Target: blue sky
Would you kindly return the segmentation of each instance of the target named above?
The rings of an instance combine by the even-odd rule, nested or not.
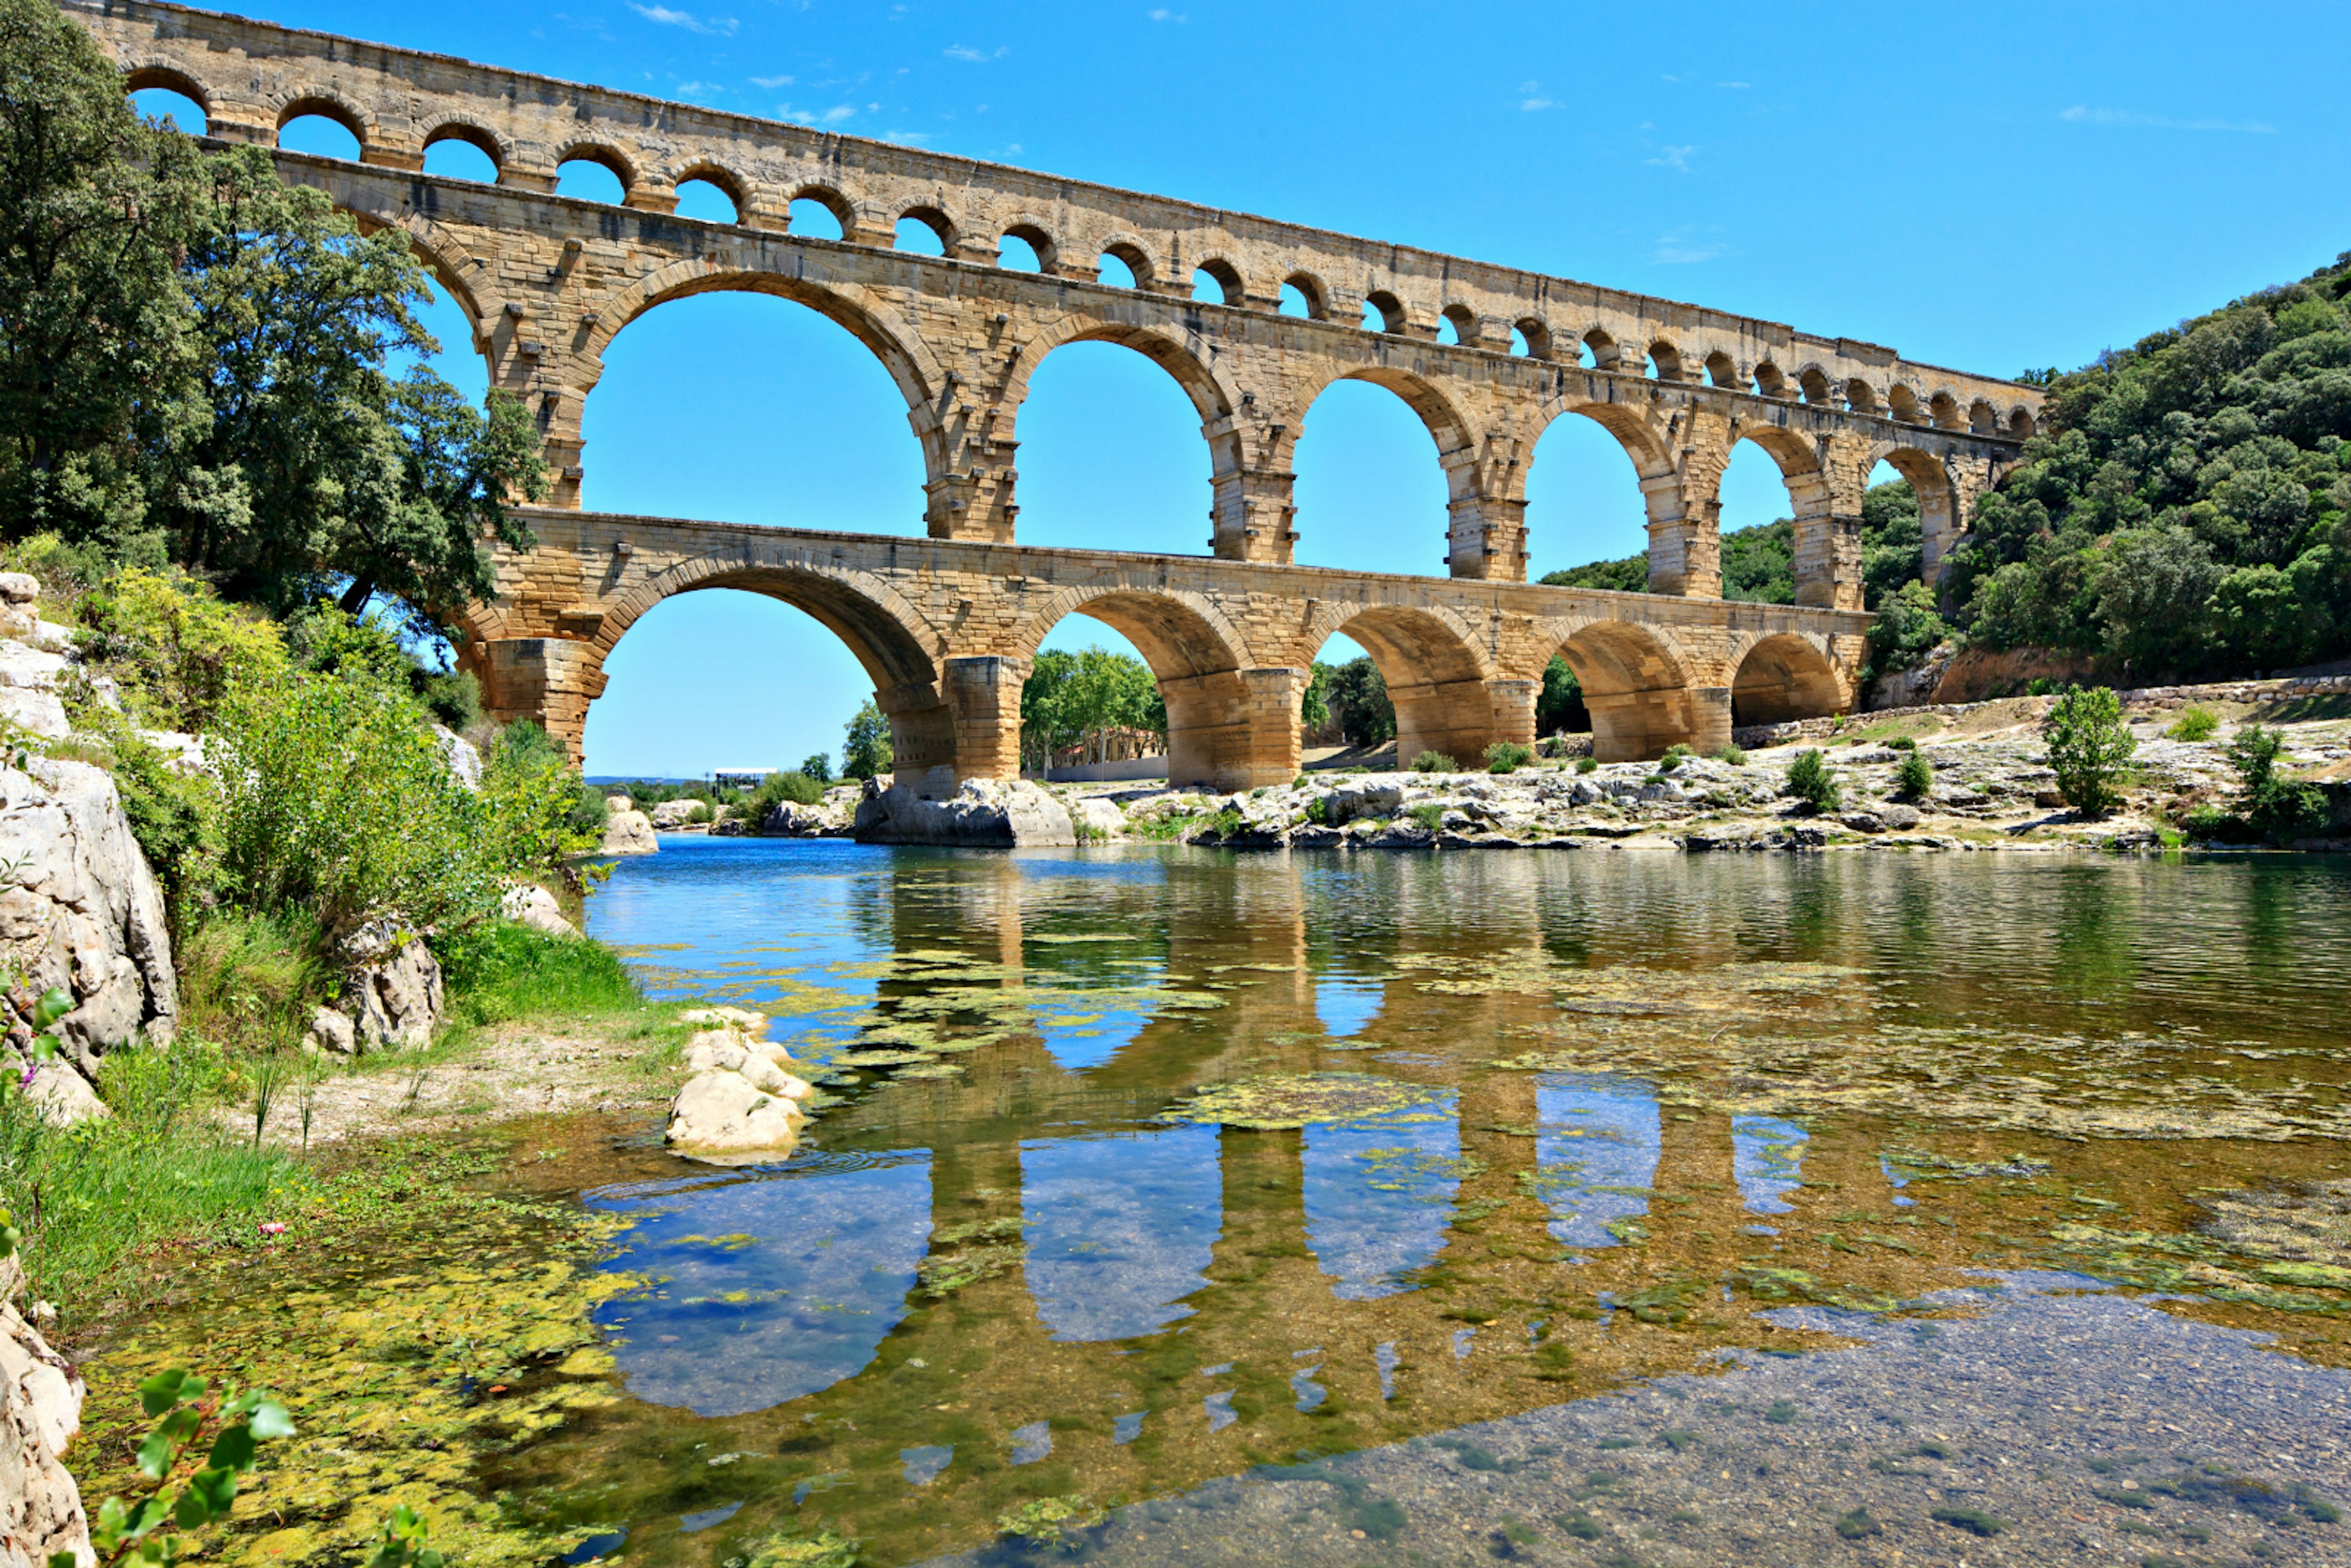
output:
[[[1568,5],[850,4],[843,0],[564,0],[559,8],[286,0],[254,16],[1038,168],[1697,302],[1895,346],[1908,358],[1997,374],[2081,361],[2249,289],[2302,276],[2351,245],[2350,5],[1708,5],[1656,8]],[[812,313],[768,298],[703,297],[661,307],[621,334],[586,412],[586,504],[602,509],[919,533],[921,465],[898,397],[870,355]],[[785,766],[830,749],[869,686],[833,638],[797,610],[744,594],[693,593],[647,614],[615,650],[588,730],[591,772],[697,774],[719,766]],[[1196,421],[1165,376],[1123,349],[1080,343],[1047,359],[1021,419],[1022,537],[1028,541],[1206,553],[1208,485]],[[1342,382],[1311,411],[1299,444],[1300,559],[1422,572],[1442,570],[1444,490],[1429,436],[1388,392]],[[1644,542],[1631,465],[1594,425],[1562,420],[1536,452],[1529,476],[1534,570],[1630,553]],[[1726,528],[1784,515],[1785,496],[1767,458],[1743,445],[1726,486]],[[443,313],[444,373],[480,388],[458,317]],[[1122,644],[1106,627],[1073,617],[1048,645]]]

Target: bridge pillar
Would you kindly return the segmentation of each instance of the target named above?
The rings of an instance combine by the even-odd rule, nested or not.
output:
[[[1730,687],[1666,688],[1605,695],[1585,692],[1585,703],[1593,723],[1595,758],[1604,762],[1653,759],[1662,755],[1671,745],[1683,744],[1702,754],[1717,751],[1730,744]]]
[[[942,702],[923,703],[914,693],[894,711],[884,702],[893,724],[893,780],[929,799],[949,795],[961,781],[971,779],[1016,779],[1019,775],[1020,699],[1028,669],[1027,661],[1001,655],[952,656],[943,661]]]
[[[1408,767],[1414,758],[1427,750],[1450,758],[1462,768],[1475,767],[1496,737],[1496,699],[1486,680],[1468,679],[1447,682],[1389,685],[1388,693],[1395,713],[1398,765]],[[1531,703],[1525,727],[1531,737],[1532,724]]]
[[[1711,497],[1690,506],[1682,475],[1669,474],[1641,480],[1648,517],[1648,592],[1701,599],[1720,599],[1719,499]]]
[[[1448,570],[1455,579],[1525,581],[1527,573],[1525,500],[1474,497],[1454,498],[1448,508]]]
[[[1213,476],[1212,549],[1218,559],[1287,565],[1291,562],[1296,532],[1292,526],[1296,509],[1293,500],[1294,474],[1281,467],[1239,468]]]
[[[590,702],[602,692],[607,679],[601,668],[601,653],[592,643],[559,638],[494,639],[468,645],[468,660],[482,687],[488,715],[504,724],[528,719],[538,724],[576,766],[584,760],[584,719]]]
[[[1860,611],[1864,606],[1861,550],[1862,508],[1871,461],[1867,437],[1836,431],[1821,439],[1821,481],[1800,494],[1791,486],[1795,506],[1792,547],[1794,601],[1800,606]]]
[[[1159,686],[1167,712],[1170,785],[1232,792],[1290,780],[1299,774],[1301,758],[1299,710],[1311,671],[1290,666],[1270,666],[1159,680]]]

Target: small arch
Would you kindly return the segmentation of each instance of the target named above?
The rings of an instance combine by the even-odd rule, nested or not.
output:
[[[1364,330],[1385,333],[1402,333],[1405,330],[1406,318],[1404,307],[1397,297],[1389,290],[1372,290],[1364,297],[1362,326]]]
[[[1758,363],[1753,373],[1754,392],[1762,397],[1785,400],[1789,395],[1789,387],[1783,372],[1772,362],[1767,360]]]
[[[740,178],[720,165],[705,162],[693,164],[678,173],[674,187],[680,201],[675,212],[678,216],[734,225],[741,224],[749,205],[747,189]]]
[[[1247,687],[1238,671],[1249,663],[1246,643],[1207,601],[1163,591],[1067,589],[1059,593],[1024,627],[1019,644],[1023,656],[1030,657],[1052,627],[1073,612],[1101,622],[1128,640],[1150,668],[1166,710],[1168,767],[1170,784],[1238,789],[1258,780]]]
[[[501,176],[506,160],[499,138],[483,127],[465,122],[448,122],[436,127],[424,138],[424,172],[433,177],[467,180],[475,183],[496,183]]]
[[[1301,270],[1293,272],[1283,280],[1281,313],[1316,319],[1326,319],[1328,293],[1321,280],[1311,273]],[[1291,298],[1296,297],[1297,308],[1292,309]]]
[[[1140,289],[1147,286],[1154,276],[1150,256],[1139,245],[1130,240],[1113,239],[1103,246],[1101,252],[1102,263],[1097,280],[1108,286]],[[1117,275],[1121,270],[1125,274],[1123,280]]]
[[[1609,619],[1579,625],[1556,645],[1556,653],[1574,672],[1593,727],[1594,753],[1602,761],[1630,760],[1659,757],[1670,745],[1696,740],[1695,714],[1686,695],[1689,683],[1682,664],[1671,649],[1646,627]]]
[[[794,191],[787,203],[787,232],[801,237],[843,241],[854,226],[854,206],[840,191],[821,184],[808,184]]]
[[[1046,273],[1054,270],[1058,257],[1057,249],[1050,235],[1040,225],[1022,221],[1009,225],[1003,231],[998,246],[998,266],[1007,269]],[[1026,258],[1019,257],[1011,246],[1023,246],[1029,253]],[[1021,265],[1024,259],[1031,265]]]
[[[2008,433],[2013,439],[2029,439],[2037,434],[2037,423],[2032,412],[2021,404],[2011,411],[2008,423]]]
[[[893,248],[916,254],[946,256],[953,254],[956,247],[956,230],[952,221],[936,206],[920,205],[909,209],[900,214],[894,228]]]
[[[1498,733],[1487,668],[1474,642],[1444,617],[1427,611],[1382,605],[1364,610],[1323,632],[1345,636],[1362,646],[1378,668],[1395,715],[1397,758],[1404,764],[1426,750],[1450,757],[1466,768],[1473,768]]]
[[[355,108],[331,93],[313,92],[298,95],[287,101],[277,116],[277,128],[280,133],[297,120],[316,117],[330,120],[349,132],[354,141],[364,146],[367,140],[366,118]]]
[[[1833,406],[1834,400],[1834,385],[1824,372],[1816,366],[1808,366],[1799,373],[1798,383],[1804,402],[1818,406]]]
[[[1211,258],[1201,263],[1194,270],[1192,298],[1196,301],[1238,307],[1244,303],[1245,290],[1240,274],[1231,264],[1219,258]]]
[[[1708,355],[1703,364],[1708,383],[1718,388],[1735,389],[1741,385],[1735,362],[1728,353],[1719,350]]]
[[[1969,427],[1972,433],[1981,435],[1995,434],[1998,431],[1998,416],[1991,404],[1987,400],[1978,399],[1970,405],[1968,417]]]
[[[1595,326],[1585,332],[1581,340],[1583,351],[1579,361],[1584,367],[1611,371],[1617,368],[1620,356],[1618,346],[1613,337],[1603,329]]]
[[[1479,339],[1478,315],[1466,305],[1456,303],[1445,307],[1441,312],[1437,340],[1466,346],[1475,346]]]
[[[1929,404],[1930,422],[1938,429],[1953,429],[1965,428],[1958,400],[1947,391],[1939,391],[1934,393]]]
[[[1546,324],[1539,318],[1529,316],[1517,321],[1513,328],[1512,353],[1533,359],[1549,360],[1552,351],[1552,335]]]
[[[128,70],[123,78],[125,93],[132,98],[136,110],[148,119],[167,119],[186,134],[203,135],[208,132],[210,111],[208,96],[199,83],[176,69],[161,66],[145,66]]]
[[[557,194],[612,204],[622,204],[635,184],[635,172],[629,161],[614,150],[600,144],[583,143],[566,148],[557,158]],[[598,170],[617,183],[617,191],[595,176]]]
[[[351,162],[362,160],[366,141],[358,116],[330,99],[298,99],[280,118],[275,143],[281,150]]]
[[[1648,373],[1655,379],[1664,382],[1678,382],[1684,379],[1681,356],[1674,344],[1662,339],[1652,343],[1648,352]]]
[[[1925,423],[1916,392],[1905,383],[1896,382],[1889,389],[1888,401],[1890,417],[1897,422],[1914,424]]]
[[[1761,639],[1743,655],[1733,675],[1731,699],[1733,726],[1773,724],[1834,714],[1844,706],[1843,685],[1828,657],[1808,639],[1796,633],[1779,633]]]
[[[1877,410],[1877,399],[1874,389],[1862,378],[1851,378],[1845,384],[1844,397],[1847,406],[1855,413],[1872,413]]]

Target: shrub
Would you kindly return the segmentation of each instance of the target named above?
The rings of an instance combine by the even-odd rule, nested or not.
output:
[[[1579,758],[1576,765],[1576,771],[1581,775],[1590,774],[1597,769],[1600,764],[1595,756],[1587,755]]]
[[[1432,802],[1424,802],[1410,809],[1407,814],[1423,828],[1432,832],[1438,831],[1442,824],[1443,808]]]
[[[1733,767],[1744,767],[1748,760],[1747,754],[1738,745],[1730,744],[1720,748],[1713,754],[1716,759]]]
[[[1532,759],[1532,753],[1530,747],[1515,742],[1500,741],[1490,745],[1485,749],[1484,758],[1490,774],[1510,774]]]
[[[1684,761],[1691,758],[1696,755],[1691,747],[1685,744],[1677,743],[1668,747],[1657,761],[1656,771],[1660,775],[1670,773]]]
[[[299,1047],[306,1035],[312,1010],[333,994],[332,977],[320,960],[320,935],[316,923],[300,914],[256,914],[226,909],[211,912],[192,930],[182,933],[176,953],[182,1026],[196,1039],[241,1053],[260,1054]]]
[[[890,723],[873,700],[868,699],[846,725],[842,774],[845,779],[865,779],[891,772],[894,762]]]
[[[289,660],[277,626],[251,612],[224,604],[205,588],[186,580],[132,568],[117,573],[104,590],[86,596],[78,607],[85,627],[79,637],[85,660],[115,677],[130,712],[149,727],[199,734],[207,729],[231,695],[282,680]]]
[[[2227,748],[2227,755],[2243,787],[2239,809],[2252,831],[2277,842],[2316,832],[2324,826],[2327,813],[2325,797],[2317,786],[2278,778],[2276,766],[2285,743],[2281,732],[2255,724],[2241,728]]]
[[[1890,748],[1906,752],[1915,751],[1917,747],[1916,738],[1908,736],[1895,736],[1887,739],[1886,743]]]
[[[799,805],[814,805],[823,798],[824,786],[802,771],[769,773],[738,808],[742,820],[755,827],[764,822],[778,803],[788,801]]]
[[[2190,705],[2181,710],[2177,718],[2164,732],[2170,738],[2185,742],[2198,742],[2210,738],[2218,729],[2220,723],[2219,716],[2210,709],[2198,705]]]
[[[2201,841],[2237,837],[2247,827],[2240,819],[2212,804],[2206,803],[2193,807],[2181,821],[2182,831],[2189,838]]]
[[[1835,810],[1841,803],[1841,791],[1825,761],[1824,754],[1817,748],[1807,748],[1798,753],[1788,768],[1786,780],[1788,790],[1814,812]]]
[[[1304,809],[1303,817],[1306,821],[1314,824],[1327,824],[1329,816],[1330,796],[1316,796]]]
[[[2120,787],[2137,742],[2122,719],[2118,701],[2110,687],[2070,690],[2055,701],[2043,724],[2042,732],[2060,794],[2081,816],[2102,817],[2120,802]]]
[[[1905,752],[1896,772],[1896,789],[1905,799],[1920,800],[1925,798],[1931,792],[1935,769],[1924,754],[1913,748]]]
[[[474,675],[466,671],[430,672],[420,668],[412,677],[413,689],[437,723],[463,736],[481,719],[480,690]]]
[[[830,784],[832,780],[832,770],[830,757],[824,753],[816,753],[807,758],[800,766],[799,772],[820,785]]]
[[[1410,765],[1411,770],[1417,773],[1449,773],[1458,770],[1453,758],[1430,750],[1424,750],[1415,757]]]
[[[686,820],[689,823],[708,824],[713,819],[713,811],[708,802],[698,802],[687,814]]]

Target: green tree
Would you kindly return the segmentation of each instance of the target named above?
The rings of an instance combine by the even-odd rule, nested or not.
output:
[[[2058,698],[2043,722],[2042,733],[2060,795],[2081,815],[2094,819],[2107,814],[2120,801],[2120,790],[2137,741],[2122,717],[2118,702],[2111,688],[2075,689]]]
[[[1330,681],[1329,700],[1348,745],[1358,747],[1377,745],[1395,737],[1395,712],[1377,664],[1367,655],[1360,655],[1335,669]]]
[[[1329,695],[1330,683],[1335,672],[1333,666],[1317,659],[1311,664],[1309,682],[1301,697],[1301,720],[1302,727],[1310,731],[1319,729],[1329,723],[1331,716]]]
[[[1814,812],[1834,811],[1841,805],[1841,789],[1826,764],[1823,753],[1815,747],[1798,752],[1787,770],[1786,782],[1789,792]]]
[[[1917,667],[1931,650],[1950,635],[1950,627],[1937,611],[1933,592],[1922,582],[1914,580],[1902,585],[1881,607],[1878,620],[1870,627],[1867,638],[1870,668],[1876,675]]]
[[[2240,729],[2225,751],[2241,783],[2241,813],[2257,832],[2280,842],[2321,831],[2327,816],[2325,797],[2316,785],[2279,778],[2277,765],[2284,748],[2284,735],[2255,723]]]
[[[1562,657],[1554,653],[1547,664],[1536,706],[1536,734],[1542,737],[1591,727],[1579,678]]]
[[[832,779],[832,769],[829,754],[818,753],[811,755],[802,762],[799,770],[805,777],[820,784],[830,783]]]
[[[860,779],[871,779],[892,771],[893,749],[889,721],[870,697],[845,726],[842,777]]]

